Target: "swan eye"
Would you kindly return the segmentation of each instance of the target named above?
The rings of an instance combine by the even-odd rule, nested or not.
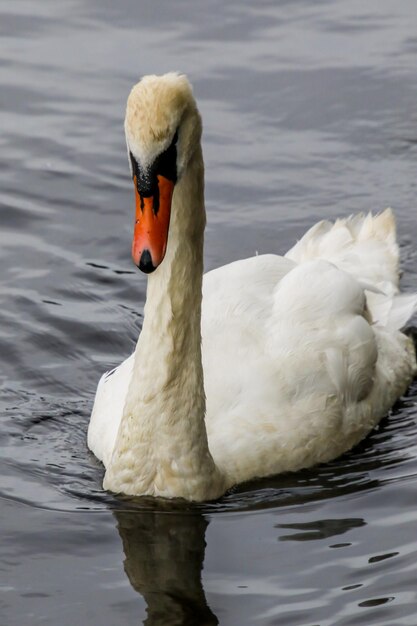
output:
[[[138,178],[139,167],[138,163],[130,150],[129,151],[129,155],[131,166],[132,179]]]
[[[155,159],[152,169],[155,169],[156,175],[160,175],[175,183],[177,182],[177,151],[178,131],[176,131],[169,147]]]

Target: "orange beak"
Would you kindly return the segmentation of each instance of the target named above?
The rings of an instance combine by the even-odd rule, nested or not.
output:
[[[132,250],[133,261],[137,267],[146,273],[151,273],[159,266],[165,255],[167,244],[170,219],[172,196],[174,188],[174,183],[163,176],[157,175],[159,199],[154,196],[144,197],[138,192],[136,177],[134,176],[136,205],[136,212]]]

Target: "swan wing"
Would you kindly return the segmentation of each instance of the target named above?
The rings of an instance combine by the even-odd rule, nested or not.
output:
[[[89,448],[95,455],[107,467],[110,461],[122,415],[126,396],[132,375],[134,360],[134,353],[117,367],[103,374],[98,384],[92,413],[89,424],[87,442]]]
[[[329,221],[321,221],[308,230],[302,238],[287,252],[286,257],[300,263],[318,258],[328,260],[363,282],[380,290],[389,296],[399,291],[399,252],[396,240],[396,229],[395,218],[391,209],[387,209],[378,215],[366,214],[359,214],[342,219],[338,219],[333,223]]]
[[[207,428],[210,450],[216,463],[229,478],[231,484],[262,476],[295,470],[335,458],[361,440],[389,410],[394,402],[406,389],[415,371],[415,357],[412,341],[395,329],[373,324],[369,314],[365,290],[356,277],[326,260],[316,259],[285,267],[280,257],[255,257],[236,267],[254,283],[245,287],[244,283],[221,271],[207,278],[202,326],[205,384],[207,399]],[[267,267],[278,280],[274,286],[262,275]],[[226,311],[215,324],[215,311]],[[253,300],[246,303],[250,292]],[[281,274],[274,268],[279,265]]]

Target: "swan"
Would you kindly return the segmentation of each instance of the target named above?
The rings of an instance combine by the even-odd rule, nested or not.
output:
[[[190,84],[184,75],[170,73],[160,76],[146,76],[132,88],[126,107],[125,132],[136,203],[132,254],[135,265],[149,275],[143,325],[134,353],[115,369],[103,375],[99,382],[88,431],[88,446],[105,467],[103,487],[111,492],[202,501],[218,498],[232,486],[251,479],[304,468],[336,458],[364,438],[406,390],[417,370],[413,341],[400,331],[417,307],[417,294],[399,294],[399,256],[393,215],[390,208],[377,215],[362,215],[315,224],[284,257],[268,254],[234,262],[203,275],[204,193],[204,169],[201,145],[202,124]]]

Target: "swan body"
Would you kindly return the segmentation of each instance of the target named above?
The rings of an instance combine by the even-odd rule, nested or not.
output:
[[[147,77],[134,87],[128,101],[125,126],[128,149],[133,155],[133,167],[146,168],[160,155],[173,151],[172,137],[177,136],[176,161],[178,177],[175,181],[166,249],[160,246],[155,253],[142,250],[139,237],[132,250],[136,264],[150,271],[143,327],[135,352],[118,367],[100,378],[88,432],[88,446],[106,467],[104,487],[115,492],[203,500],[216,498],[235,484],[255,478],[303,468],[335,458],[362,440],[402,395],[417,371],[413,342],[400,331],[417,307],[417,294],[399,294],[398,250],[393,213],[389,209],[378,215],[357,216],[314,225],[285,256],[263,255],[235,262],[207,273],[202,280],[203,233],[205,222],[200,118],[187,79],[172,73],[161,77]],[[156,269],[152,263],[163,255]]]

